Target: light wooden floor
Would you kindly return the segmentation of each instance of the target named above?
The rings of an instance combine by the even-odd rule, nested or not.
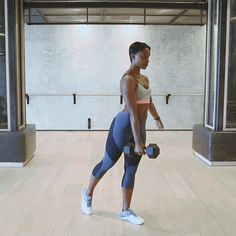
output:
[[[121,208],[121,180],[123,173],[123,154],[117,163],[104,176],[95,189],[93,201],[94,215],[88,216],[82,214],[80,208],[82,186],[87,185],[92,168],[101,160],[107,135],[107,131],[83,132],[56,131],[52,132],[42,131],[37,133],[37,151],[32,160],[24,168],[0,168],[0,236],[7,236],[15,235],[20,236],[58,236],[62,235],[69,236],[100,236],[116,235],[139,236],[153,235],[157,236],[236,236],[236,166],[214,167],[208,166],[194,155],[191,147],[192,137],[192,131],[147,131],[147,142],[157,142],[162,152],[157,160],[151,160],[144,156],[140,163],[136,176],[134,192],[131,207],[135,212],[145,219],[144,225],[133,225],[128,222],[119,220],[118,215]]]

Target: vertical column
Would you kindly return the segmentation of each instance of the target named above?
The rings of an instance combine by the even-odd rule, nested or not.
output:
[[[11,114],[11,131],[17,131],[25,128],[25,100],[24,96],[25,92],[25,86],[24,63],[24,19],[23,0],[17,0],[19,1],[13,0],[15,1],[8,1],[8,33],[9,55],[10,62],[9,65],[10,89],[11,99],[11,104],[10,108]]]
[[[231,130],[235,131],[236,129],[236,45],[236,0],[228,0],[227,15],[227,26],[226,49],[226,55],[225,84],[224,113],[224,120],[223,124],[224,130],[232,131]]]
[[[8,55],[6,51],[7,49],[7,33],[5,29],[7,24],[5,20],[5,2],[4,0],[0,0],[0,131],[4,131],[9,130],[9,111],[8,107],[9,101],[9,77],[7,69],[7,55]]]
[[[236,129],[226,130],[227,123],[226,114],[231,118],[231,122],[235,125],[235,118],[233,122],[231,117],[235,115],[235,96],[232,94],[236,94],[235,77],[234,71],[236,67],[231,65],[235,59],[235,51],[236,45],[233,41],[235,30],[231,30],[235,26],[232,20],[234,14],[232,8],[235,4],[235,0],[209,0],[208,3],[207,39],[206,50],[205,85],[204,120],[204,124],[194,124],[193,129],[193,133],[192,146],[195,154],[209,165],[236,165]],[[234,56],[231,55],[232,52]]]
[[[24,19],[23,0],[14,0],[10,1],[6,0],[0,0],[1,11],[0,20],[1,25],[0,30],[1,34],[0,35],[0,65],[3,70],[1,70],[0,91],[0,166],[24,166],[33,156],[36,146],[36,132],[35,125],[26,125],[25,112],[26,112],[25,105],[25,86],[24,63]]]

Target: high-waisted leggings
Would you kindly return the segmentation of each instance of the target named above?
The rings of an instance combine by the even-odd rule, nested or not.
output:
[[[130,114],[126,111],[120,111],[114,118],[111,123],[109,131],[106,142],[105,148],[104,155],[102,159],[94,168],[92,172],[93,176],[99,179],[102,178],[105,173],[117,162],[121,155],[123,151],[124,146],[130,142],[134,142],[130,120]],[[134,186],[135,175],[140,161],[142,156],[131,157],[124,154],[124,173],[121,184],[122,188],[133,188]],[[146,139],[146,132],[145,128],[146,122],[146,118],[143,118],[140,122],[140,131],[141,139],[145,145]]]

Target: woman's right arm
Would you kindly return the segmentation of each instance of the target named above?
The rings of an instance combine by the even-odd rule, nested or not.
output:
[[[137,148],[137,150],[143,154],[145,154],[145,150],[144,152],[145,146],[141,140],[140,131],[140,127],[138,118],[137,113],[136,94],[135,90],[136,86],[136,82],[135,81],[130,75],[125,75],[121,81],[121,92],[130,115],[130,119],[132,130],[132,132],[134,137],[135,145]]]

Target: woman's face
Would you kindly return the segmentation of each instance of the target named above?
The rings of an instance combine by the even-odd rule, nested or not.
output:
[[[146,68],[148,65],[150,53],[150,49],[146,47],[146,48],[138,52],[134,55],[133,54],[133,58],[132,63],[133,63],[137,66],[143,69],[147,69]]]

